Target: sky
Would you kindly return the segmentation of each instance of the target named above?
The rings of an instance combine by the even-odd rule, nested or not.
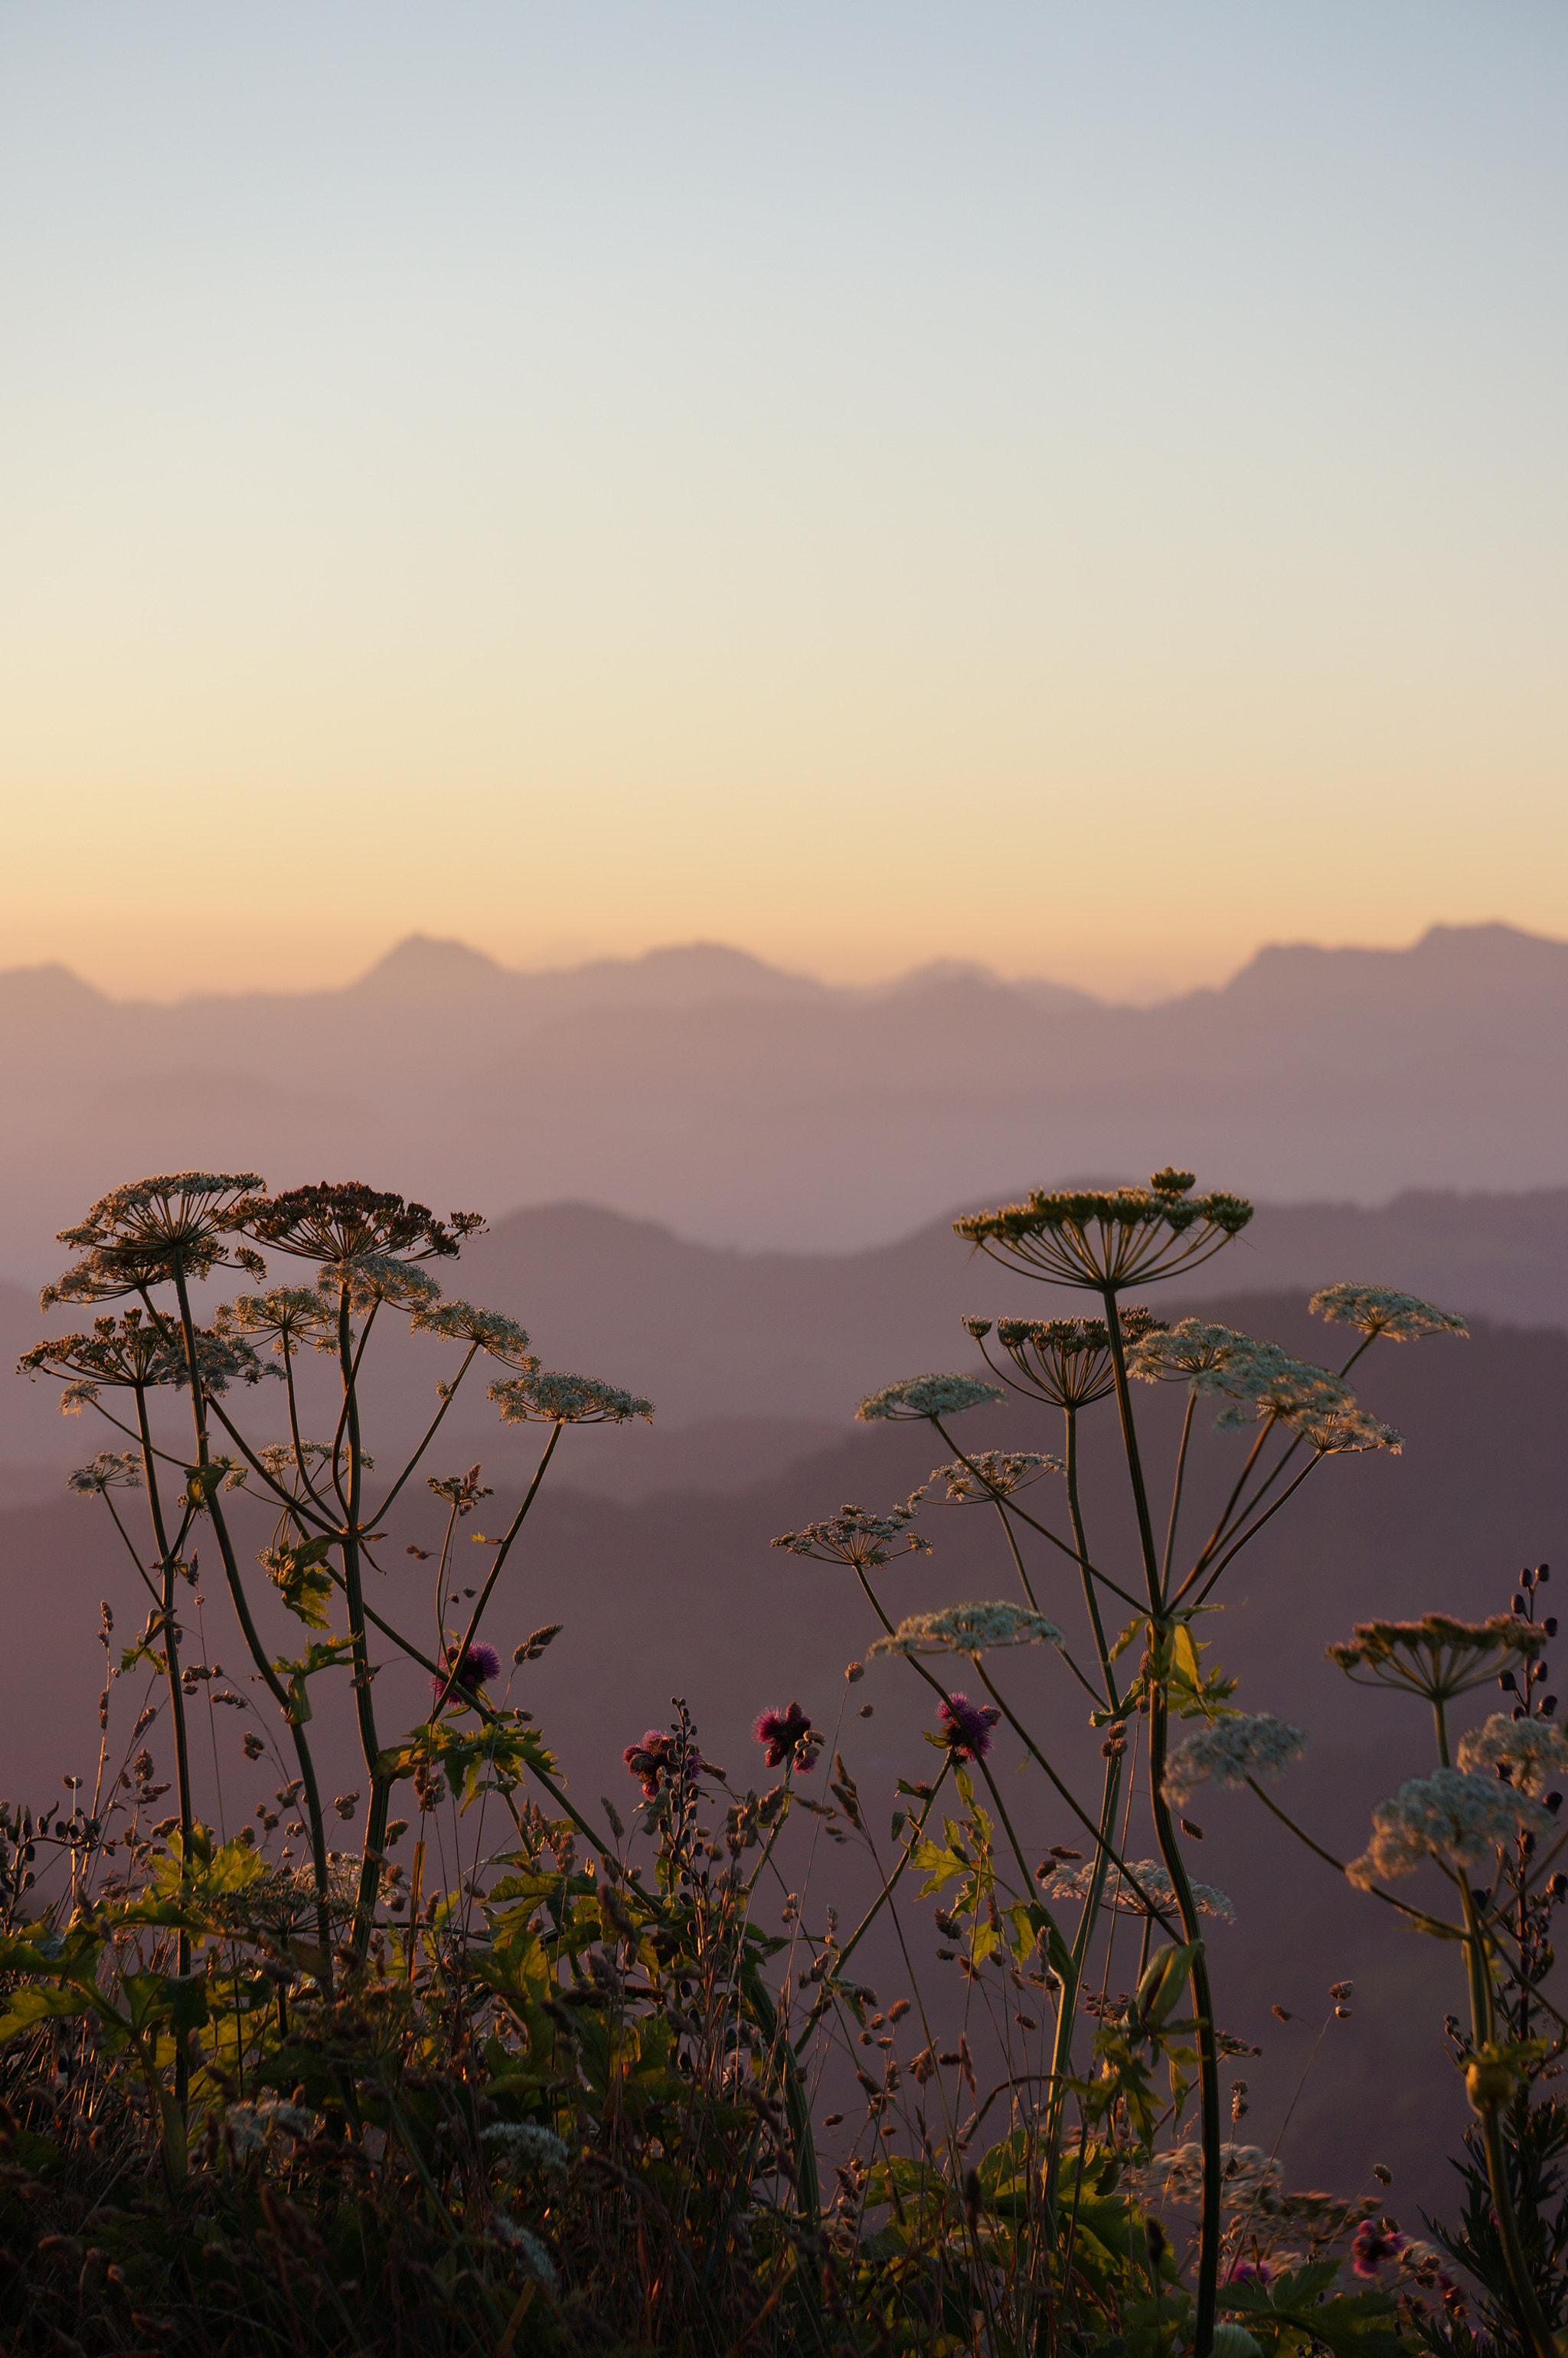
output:
[[[1130,997],[1223,978],[1264,940],[1406,943],[1431,923],[1496,919],[1568,936],[1568,15],[1555,0],[1249,0],[942,5],[399,5],[6,4],[0,21],[0,967],[56,957],[115,992],[342,982],[409,931],[459,936],[521,968],[709,938],[844,980],[955,957]]]

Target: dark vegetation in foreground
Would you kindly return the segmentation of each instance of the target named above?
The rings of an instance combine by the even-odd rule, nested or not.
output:
[[[1491,1619],[1364,1623],[1334,1652],[1348,1677],[1425,1700],[1434,1766],[1376,1808],[1365,1855],[1338,1862],[1265,1790],[1303,1747],[1299,1729],[1238,1707],[1200,1633],[1210,1595],[1257,1531],[1334,1458],[1400,1446],[1346,1381],[1370,1347],[1464,1330],[1428,1303],[1359,1283],[1326,1288],[1313,1307],[1356,1339],[1338,1371],[1195,1318],[1171,1327],[1126,1295],[1196,1267],[1246,1227],[1250,1207],[1166,1170],[1145,1189],[1041,1196],[958,1223],[971,1246],[1090,1297],[1083,1319],[965,1321],[994,1379],[935,1374],[886,1386],[861,1415],[925,1421],[947,1458],[925,1487],[993,1514],[1012,1595],[892,1619],[879,1577],[895,1556],[925,1550],[923,1492],[882,1513],[850,1505],[777,1543],[844,1568],[866,1594],[870,1651],[898,1659],[930,1690],[929,1759],[910,1765],[887,1831],[836,1745],[795,1704],[761,1716],[762,1790],[706,1760],[687,1705],[625,1751],[634,1805],[579,1808],[481,1627],[564,1428],[653,1413],[611,1384],[544,1369],[514,1321],[442,1296],[425,1264],[453,1260],[476,1225],[351,1184],[268,1194],[256,1175],[180,1174],[117,1190],[65,1237],[82,1257],[45,1299],[91,1304],[91,1324],[23,1362],[116,1430],[72,1484],[113,1516],[149,1609],[129,1644],[108,1606],[96,1784],[0,1819],[0,2331],[13,2350],[174,2353],[894,2352],[1365,2358],[1520,2351],[1552,2358],[1568,2319],[1567,2112],[1551,2090],[1568,2028],[1548,1993],[1564,1742],[1546,1685],[1545,1566]],[[1395,2221],[1382,2193],[1291,2193],[1268,2145],[1244,2143],[1246,2047],[1218,2028],[1203,1922],[1231,1905],[1189,1870],[1192,1797],[1206,1783],[1248,1789],[1287,1833],[1454,1956],[1451,2048],[1472,2106],[1454,2223]],[[478,1473],[425,1474],[449,1406],[476,1364],[503,1422],[541,1428],[535,1484],[469,1586],[454,1545],[487,1495]],[[447,1354],[428,1433],[406,1468],[380,1474],[361,1430],[362,1369],[399,1314]],[[228,1704],[273,1796],[241,1836],[216,1842],[194,1807],[188,1706]],[[372,1582],[388,1509],[416,1474],[446,1507],[446,1543],[427,1558],[431,1636],[395,1626]],[[1139,1546],[1108,1564],[1092,1548],[1077,1477],[1081,1419],[1118,1417]],[[1102,1733],[1100,1790],[1072,1793],[1019,1696],[1033,1648]],[[299,1628],[296,1656],[267,1654],[223,1502],[239,1487],[276,1511],[259,1570]],[[199,1547],[221,1564],[256,1699],[194,1657],[187,1627]],[[1033,1855],[990,1764],[998,1732],[1016,1740],[1079,1838]],[[949,1425],[1005,1389],[1041,1403],[1060,1454],[965,1449]],[[1166,1493],[1157,1500],[1134,1406],[1138,1381],[1184,1387],[1187,1410]],[[317,1781],[311,1724],[332,1709],[358,1725],[365,1787],[327,1799]],[[428,1715],[397,1736],[378,1722],[373,1644],[420,1666]],[[1210,1445],[1238,1453],[1225,1510],[1195,1540],[1188,1457]],[[336,1369],[335,1431],[304,1437],[298,1355]],[[1044,1566],[1067,1567],[1085,1613],[1074,1639],[1035,1601]],[[854,1868],[863,1898],[852,1918],[819,1895],[829,1863]],[[255,1439],[242,1404],[269,1381],[286,1439]],[[896,1991],[861,1979],[871,1928],[901,1962]],[[253,1284],[199,1323],[202,1288],[227,1268]],[[1497,1682],[1502,1708],[1461,1733],[1454,1705]],[[1117,1931],[1138,1949],[1132,1989],[1111,1988]],[[518,1645],[512,1670],[547,1660],[551,1623]],[[309,1282],[266,1285],[271,1256],[305,1264]],[[358,1855],[331,1846],[364,1804]],[[1390,1887],[1422,1867],[1421,1906]]]

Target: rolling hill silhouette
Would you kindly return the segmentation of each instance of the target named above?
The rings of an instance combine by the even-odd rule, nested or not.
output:
[[[1568,1107],[1557,1079],[1568,1007],[1568,946],[1493,925],[1433,929],[1405,952],[1266,948],[1227,985],[1147,1008],[1112,1007],[1053,985],[1004,983],[977,968],[927,968],[879,990],[834,989],[703,944],[553,974],[514,975],[461,946],[412,939],[342,991],[194,997],[171,1007],[110,1001],[57,967],[0,974],[0,1269],[32,1282],[52,1272],[52,1233],[108,1185],[151,1168],[257,1168],[276,1182],[351,1170],[438,1205],[473,1204],[492,1214],[580,1197],[717,1245],[839,1250],[885,1242],[1000,1184],[1093,1172],[1139,1174],[1171,1158],[1254,1195],[1292,1203],[1328,1195],[1367,1203],[1415,1185],[1509,1190],[1552,1186],[1568,1178]]]

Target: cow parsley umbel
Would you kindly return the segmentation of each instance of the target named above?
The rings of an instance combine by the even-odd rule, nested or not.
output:
[[[1553,1828],[1554,1817],[1524,1791],[1494,1777],[1441,1765],[1425,1777],[1406,1780],[1395,1797],[1374,1809],[1372,1838],[1366,1852],[1345,1868],[1347,1878],[1359,1888],[1370,1889],[1378,1880],[1407,1876],[1430,1858],[1452,1875],[1488,1866],[1498,1849],[1521,1832],[1541,1834]]]
[[[1302,1730],[1268,1714],[1238,1714],[1218,1720],[1184,1740],[1168,1754],[1163,1780],[1165,1796],[1180,1807],[1204,1783],[1238,1789],[1256,1777],[1276,1778],[1303,1752],[1306,1739]]]
[[[1112,1295],[1126,1288],[1193,1270],[1219,1250],[1252,1218],[1251,1204],[1225,1193],[1193,1195],[1194,1174],[1167,1167],[1155,1174],[1148,1186],[1098,1190],[1034,1191],[1023,1202],[967,1216],[955,1222],[955,1232],[996,1260],[1047,1281]]]
[[[930,1552],[930,1541],[908,1528],[924,1502],[924,1490],[915,1490],[905,1502],[879,1516],[854,1503],[846,1503],[835,1516],[774,1538],[772,1546],[821,1562],[833,1562],[860,1572],[883,1566],[896,1555]]]
[[[966,1375],[933,1373],[891,1384],[860,1401],[856,1412],[857,1419],[867,1422],[941,1418],[957,1414],[981,1404],[999,1402],[1005,1397],[1001,1388]]]
[[[903,1618],[892,1632],[876,1639],[868,1650],[870,1655],[898,1653],[912,1656],[949,1652],[979,1657],[982,1652],[1030,1644],[1061,1644],[1064,1634],[1058,1625],[1044,1616],[1005,1601],[960,1604]]]
[[[1369,1338],[1380,1336],[1398,1342],[1444,1333],[1468,1338],[1467,1323],[1461,1315],[1443,1310],[1416,1295],[1381,1287],[1346,1282],[1318,1291],[1312,1298],[1308,1308],[1326,1321],[1349,1325]]]

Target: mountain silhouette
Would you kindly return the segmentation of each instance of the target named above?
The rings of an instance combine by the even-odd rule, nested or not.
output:
[[[53,1271],[53,1232],[114,1183],[154,1168],[256,1168],[276,1184],[348,1171],[431,1202],[503,1216],[522,1206],[586,1199],[718,1246],[844,1249],[889,1242],[957,1203],[1087,1172],[1138,1176],[1173,1158],[1217,1183],[1281,1203],[1333,1196],[1368,1205],[1407,1188],[1543,1189],[1568,1180],[1568,1102],[1556,1080],[1568,1011],[1568,945],[1486,925],[1433,928],[1407,951],[1268,947],[1226,985],[1144,1008],[1107,1005],[1058,984],[1009,983],[973,967],[928,966],[876,990],[830,987],[717,945],[696,945],[544,974],[514,974],[461,945],[412,938],[343,990],[193,996],[172,1006],[110,1000],[56,966],[0,974],[0,1270],[34,1282]]]

